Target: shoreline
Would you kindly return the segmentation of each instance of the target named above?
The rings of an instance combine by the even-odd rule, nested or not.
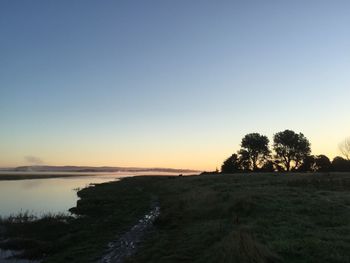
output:
[[[36,179],[64,178],[77,177],[87,177],[89,176],[93,177],[106,176],[113,176],[125,178],[126,177],[142,176],[151,177],[155,176],[164,177],[171,176],[175,177],[179,175],[178,173],[167,173],[169,174],[163,172],[158,174],[155,172],[148,172],[150,173],[142,172],[138,173],[134,172],[127,173],[127,172],[118,173],[118,172],[113,173],[103,172],[93,172],[89,173],[83,172],[34,172],[30,173],[22,172],[0,172],[0,182],[3,181],[29,180]],[[183,174],[183,176],[196,176],[197,174],[190,173],[188,174]]]
[[[25,173],[12,173],[14,174],[8,173],[0,173],[0,181],[8,181],[23,180],[42,179],[59,178],[78,177],[91,176],[95,176],[106,175],[104,174],[99,174],[95,173],[91,174],[83,173],[65,173],[67,174],[59,173],[35,173],[31,174]]]
[[[170,258],[175,262],[189,262],[200,261],[205,263],[218,262],[250,262],[258,260],[260,262],[314,262],[314,255],[320,255],[318,263],[335,262],[346,262],[350,257],[350,244],[346,242],[348,233],[350,212],[347,208],[350,203],[350,173],[329,175],[323,174],[292,174],[288,175],[254,174],[247,176],[243,174],[231,174],[179,177],[141,176],[124,178],[119,181],[99,184],[93,187],[85,188],[78,192],[79,200],[71,211],[78,217],[64,222],[54,219],[6,225],[12,229],[10,237],[20,241],[34,239],[34,247],[30,247],[25,251],[35,259],[45,254],[44,262],[70,262],[74,263],[96,261],[105,255],[109,244],[114,244],[115,252],[129,254],[129,250],[116,244],[129,242],[130,238],[140,233],[129,232],[150,209],[150,204],[155,197],[158,201],[161,213],[154,223],[154,228],[138,248],[128,259],[129,263],[145,262],[143,263],[166,262]],[[44,244],[45,250],[40,251]]]
[[[106,250],[106,246],[118,236],[126,231],[139,221],[150,208],[151,199],[150,192],[142,190],[142,183],[134,183],[133,177],[124,177],[117,181],[97,184],[92,187],[87,187],[82,189],[77,192],[79,198],[75,207],[68,209],[72,216],[49,215],[34,221],[19,218],[14,221],[0,220],[0,226],[5,227],[6,231],[5,235],[7,242],[0,244],[0,249],[16,251],[20,247],[20,253],[17,258],[23,258],[31,260],[37,260],[45,262],[72,262],[89,262],[93,259],[102,258]],[[111,194],[114,196],[118,194],[115,198],[110,199]],[[145,180],[148,180],[149,176],[144,176]],[[82,253],[76,251],[87,250]],[[135,187],[136,192],[131,191]],[[30,247],[26,247],[28,243]]]

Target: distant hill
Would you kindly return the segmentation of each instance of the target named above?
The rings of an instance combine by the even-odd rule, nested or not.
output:
[[[37,165],[33,166],[21,166],[14,168],[10,168],[6,169],[7,171],[36,172],[152,172],[187,173],[195,173],[200,172],[196,170],[184,169],[162,168],[149,168],[127,167],[113,167],[105,166],[101,167],[85,166],[46,166],[48,165],[42,166]]]

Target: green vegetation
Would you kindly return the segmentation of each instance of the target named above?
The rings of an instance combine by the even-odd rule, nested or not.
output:
[[[350,262],[350,256],[350,191],[350,175],[337,175],[327,176],[318,174],[308,175],[278,175],[256,174],[254,175],[217,175],[187,178],[172,180],[163,180],[159,182],[161,201],[161,216],[158,222],[158,231],[145,244],[142,250],[129,262],[291,262]]]
[[[76,218],[64,216],[56,216],[48,215],[38,220],[25,214],[6,219],[2,219],[0,225],[6,229],[4,236],[8,242],[0,242],[0,247],[8,249],[25,249],[22,255],[25,258],[34,259],[44,257],[44,262],[92,262],[101,256],[108,242],[115,238],[117,235],[125,231],[139,218],[149,209],[152,190],[147,177],[141,177],[136,179],[130,178],[121,181],[97,185],[93,187],[86,188],[78,192],[80,199],[77,208],[73,209],[76,214],[81,215]]]
[[[76,219],[38,221],[22,223],[5,223],[8,229],[7,236],[19,237],[23,240],[35,240],[26,252],[34,251],[34,246],[44,248],[42,253],[48,254],[45,262],[92,262],[101,256],[107,243],[134,224],[149,208],[151,198],[157,195],[161,208],[161,214],[157,221],[155,230],[149,234],[136,254],[127,260],[129,263],[140,262],[209,262],[266,262],[331,263],[350,262],[350,173],[314,174],[260,174],[209,175],[186,177],[140,177],[126,178],[118,182],[102,184],[80,191],[79,195],[82,199],[74,211],[82,216]]]

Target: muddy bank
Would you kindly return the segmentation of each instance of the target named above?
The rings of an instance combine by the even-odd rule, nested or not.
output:
[[[0,245],[3,250],[0,262],[8,263],[17,262],[23,263],[50,262],[68,262],[72,263],[91,262],[107,257],[115,259],[117,255],[122,258],[133,253],[135,245],[140,242],[159,212],[159,207],[153,202],[152,193],[154,177],[146,176],[135,180],[135,177],[125,178],[119,181],[100,184],[77,191],[79,199],[76,206],[71,211],[75,216],[67,216],[51,215],[35,220],[27,220],[21,217],[17,220],[0,220],[0,226],[6,227],[6,232],[2,236],[7,240]],[[6,258],[17,255],[37,261],[2,261]],[[108,243],[110,248],[105,251]]]
[[[104,256],[97,263],[122,263],[128,257],[134,254],[137,250],[138,246],[142,241],[147,233],[152,229],[154,222],[160,214],[160,209],[159,205],[156,201],[152,206],[150,211],[143,216],[132,228],[114,241],[110,242]]]

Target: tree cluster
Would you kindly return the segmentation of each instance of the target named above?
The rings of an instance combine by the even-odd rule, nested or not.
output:
[[[346,159],[338,156],[331,161],[326,155],[311,155],[311,145],[308,139],[301,133],[297,133],[291,130],[287,130],[274,134],[271,151],[269,144],[270,142],[267,136],[256,133],[251,133],[244,136],[241,142],[241,147],[239,151],[233,154],[223,162],[221,169],[221,173],[231,173],[252,171],[257,172],[291,171],[298,172],[311,172],[350,171],[350,140],[346,140],[340,147],[340,148]]]

